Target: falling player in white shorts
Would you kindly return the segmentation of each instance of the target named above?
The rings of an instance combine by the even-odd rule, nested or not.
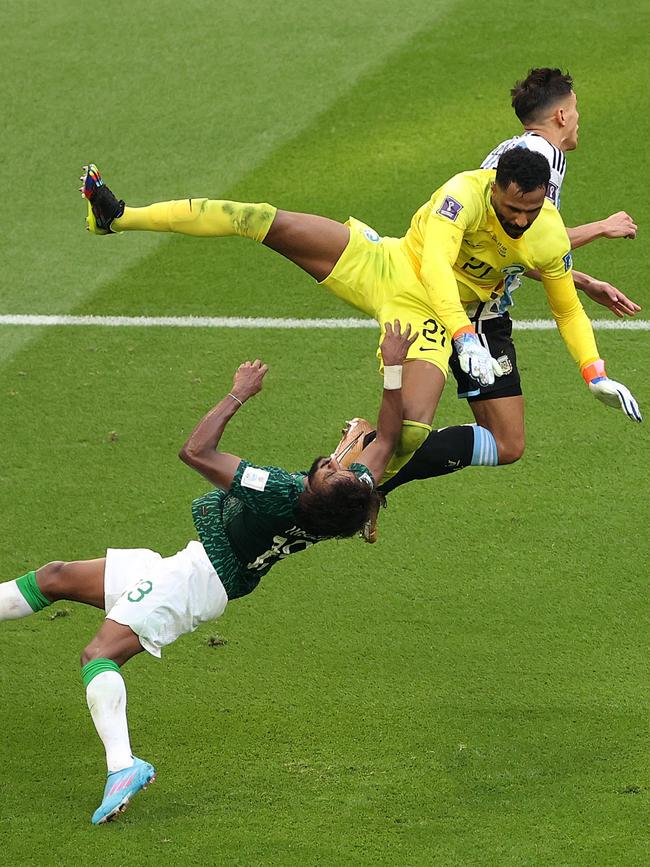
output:
[[[202,623],[221,616],[229,600],[250,593],[274,564],[327,538],[351,536],[360,531],[377,505],[375,483],[382,475],[396,447],[402,424],[401,370],[407,352],[417,336],[387,322],[381,350],[385,371],[377,438],[361,451],[357,462],[344,469],[334,456],[317,458],[308,472],[290,473],[278,467],[261,467],[216,450],[226,425],[246,400],[260,391],[267,367],[258,360],[242,364],[235,374],[232,391],[201,420],[181,450],[180,457],[217,487],[193,502],[192,512],[198,538],[167,559],[148,549],[109,549],[104,558],[74,562],[52,562],[15,580],[0,585],[0,621],[22,618],[62,599],[81,602],[106,611],[105,622],[80,656],[89,711],[106,752],[108,775],[102,802],[91,819],[94,824],[106,823],[124,809],[131,798],[155,777],[153,765],[132,756],[126,711],[126,689],[119,667],[143,650],[159,658],[162,648]]]

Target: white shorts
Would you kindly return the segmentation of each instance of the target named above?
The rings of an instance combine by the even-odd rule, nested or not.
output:
[[[107,549],[104,581],[105,607],[107,618],[127,626],[138,636],[143,648],[156,657],[160,657],[162,647],[171,643],[184,634],[195,630],[201,623],[218,618],[223,612],[228,601],[226,592],[201,543],[197,541],[190,541],[185,549],[168,558],[148,549]]]

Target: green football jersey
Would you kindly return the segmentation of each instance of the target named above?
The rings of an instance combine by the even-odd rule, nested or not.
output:
[[[219,576],[230,600],[250,593],[274,564],[292,554],[305,549],[329,537],[313,536],[298,526],[295,516],[299,495],[304,489],[307,472],[290,473],[278,467],[257,467],[242,459],[239,465],[229,492],[216,489],[193,501],[192,512],[195,527],[208,556]],[[349,467],[356,475],[373,485],[374,481],[370,472],[364,465],[356,463]]]

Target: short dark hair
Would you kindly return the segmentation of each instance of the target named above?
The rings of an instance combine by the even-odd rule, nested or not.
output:
[[[523,193],[528,193],[540,187],[547,188],[550,178],[550,167],[546,158],[538,152],[530,150],[524,147],[514,147],[502,154],[497,165],[496,176],[496,183],[502,190],[506,190],[512,182],[516,183]]]
[[[309,488],[300,494],[296,511],[296,520],[300,527],[310,534],[321,537],[340,538],[349,537],[362,530],[372,511],[377,505],[378,494],[374,488],[365,481],[349,473],[345,473],[336,479],[315,490]],[[316,466],[319,457],[312,467]]]
[[[512,106],[518,118],[524,125],[538,120],[543,111],[570,94],[573,88],[573,81],[568,72],[564,73],[558,68],[532,68],[525,79],[516,83],[511,92]]]

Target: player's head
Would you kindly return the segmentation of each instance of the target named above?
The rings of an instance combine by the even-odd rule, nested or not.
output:
[[[557,68],[532,68],[525,79],[516,83],[511,92],[513,109],[524,127],[529,128],[541,128],[552,126],[560,133],[562,150],[573,150],[577,146],[579,114],[577,108],[577,101],[571,76]]]
[[[541,211],[550,177],[550,170],[548,162],[544,156],[537,152],[531,151],[524,147],[515,147],[505,152],[500,158],[497,166],[495,182],[492,187],[492,205],[504,231],[511,237],[517,239],[530,227]]]
[[[377,494],[373,487],[349,470],[343,468],[333,456],[316,458],[309,472],[304,492],[300,495],[296,512],[296,518],[301,528],[314,535],[330,537],[347,537],[361,531],[370,514],[371,510],[376,504]]]

